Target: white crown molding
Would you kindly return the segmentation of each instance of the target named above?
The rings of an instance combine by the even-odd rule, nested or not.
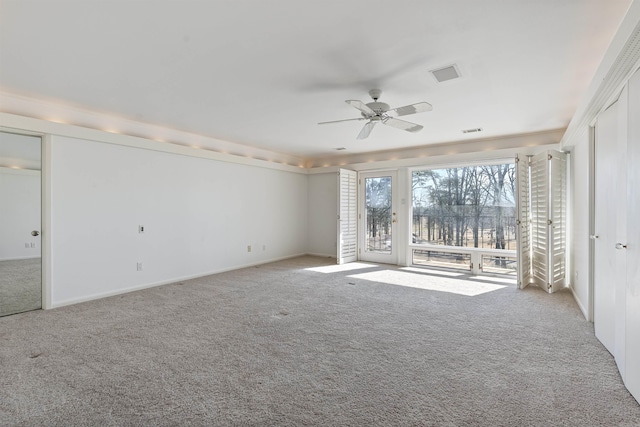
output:
[[[562,129],[492,138],[468,140],[395,150],[356,154],[324,159],[305,159],[219,140],[159,126],[141,123],[126,119],[8,93],[0,92],[1,105],[0,110],[0,127],[8,131],[44,135],[58,135],[151,150],[305,174],[312,174],[333,172],[342,167],[357,170],[368,170],[384,168],[410,167],[512,157],[516,152],[527,154],[540,148],[558,144],[566,130]],[[68,117],[74,118],[82,124],[68,122]]]
[[[54,133],[59,135],[74,136],[80,133],[84,135],[91,133],[93,139],[105,142],[127,144],[122,136],[147,140],[165,147],[167,144],[226,155],[226,161],[234,161],[233,157],[237,157],[264,161],[268,164],[286,165],[299,169],[304,167],[305,159],[290,155],[217,139],[157,125],[140,122],[126,118],[76,107],[57,102],[32,98],[7,92],[0,92],[0,113],[39,120],[38,129],[47,128],[47,133]],[[59,126],[47,126],[42,123],[53,123]],[[23,130],[32,132],[40,130],[29,128]],[[119,135],[118,139],[104,135]],[[6,124],[2,125],[8,127],[16,127]],[[77,129],[86,129],[82,133]]]
[[[449,164],[515,157],[515,154],[534,154],[543,149],[557,149],[565,129],[555,129],[553,130],[494,138],[461,141],[456,143],[445,143],[402,150],[386,151],[349,155],[336,158],[315,160],[307,165],[310,174],[334,172],[341,168],[361,171],[374,169]]]
[[[562,149],[573,147],[583,139],[585,129],[592,126],[598,115],[612,103],[619,95],[624,86],[632,75],[640,66],[640,2],[634,1],[630,6],[628,11],[604,56],[587,91],[583,97],[561,141]]]
[[[283,163],[276,158],[262,159],[228,153],[223,153],[204,148],[197,148],[190,146],[148,139],[142,137],[110,132],[79,126],[0,112],[0,130],[18,133],[27,133],[31,135],[56,135],[130,147],[174,154],[253,166],[303,174],[307,173],[301,161],[299,167]]]

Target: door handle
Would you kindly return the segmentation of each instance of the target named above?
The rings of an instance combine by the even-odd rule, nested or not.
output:
[[[34,229],[31,233],[32,237],[33,235],[34,237],[39,235],[40,233],[39,231],[35,230]]]
[[[597,239],[600,237],[597,235],[590,235],[589,238],[593,240]]]
[[[615,248],[619,250],[626,249],[628,245],[620,243],[616,243]]]

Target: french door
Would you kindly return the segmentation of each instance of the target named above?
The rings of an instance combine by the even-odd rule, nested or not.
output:
[[[359,180],[360,206],[358,217],[359,217],[360,232],[359,259],[365,261],[392,264],[397,264],[397,227],[398,221],[396,197],[394,195],[396,191],[397,175],[395,171],[367,173],[360,174]]]

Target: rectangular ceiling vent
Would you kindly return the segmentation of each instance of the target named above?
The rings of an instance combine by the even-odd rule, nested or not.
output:
[[[442,82],[459,78],[460,76],[459,70],[454,63],[453,65],[430,71],[438,82]]]
[[[474,128],[470,129],[463,130],[461,131],[465,134],[471,133],[480,132],[482,131],[482,128]]]

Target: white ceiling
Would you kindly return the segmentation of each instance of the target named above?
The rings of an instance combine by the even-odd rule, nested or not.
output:
[[[632,0],[397,0],[393,2],[372,0],[271,0],[127,0],[0,0],[0,91],[56,102],[308,159],[540,131],[566,127]],[[367,141],[355,140],[363,122],[349,122],[320,126],[316,122],[359,117],[359,112],[343,101],[350,98],[369,102],[367,91],[373,88],[383,89],[381,100],[395,107],[427,100],[435,110],[404,118],[426,127],[415,135],[385,126],[377,126]],[[456,63],[461,71],[462,78],[438,84],[428,71]],[[482,127],[482,133],[463,135],[462,129]]]

